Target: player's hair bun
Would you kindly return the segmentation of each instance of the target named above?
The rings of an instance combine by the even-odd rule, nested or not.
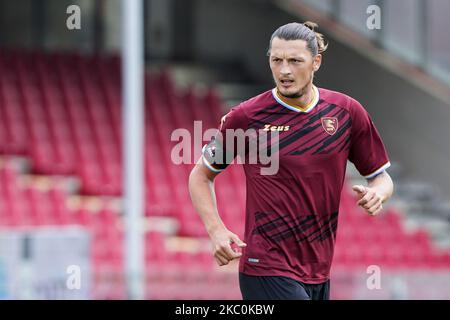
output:
[[[308,21],[307,21],[302,24],[311,30],[315,33],[318,47],[318,53],[322,53],[327,50],[328,46],[328,43],[326,42],[324,37],[323,34],[320,33],[314,30],[317,28],[318,28],[318,24],[314,22]]]

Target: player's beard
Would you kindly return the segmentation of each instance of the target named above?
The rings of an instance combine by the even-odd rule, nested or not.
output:
[[[303,95],[307,93],[308,87],[311,82],[312,78],[313,78],[313,74],[311,74],[309,79],[306,83],[306,85],[296,92],[288,94],[283,93],[279,88],[278,90],[279,94],[284,97],[286,98],[295,99],[301,98]]]

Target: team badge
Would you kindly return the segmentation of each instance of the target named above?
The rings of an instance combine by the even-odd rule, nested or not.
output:
[[[338,128],[338,119],[335,117],[325,117],[321,118],[322,127],[324,128],[325,132],[329,134],[329,135],[333,135],[337,132]]]

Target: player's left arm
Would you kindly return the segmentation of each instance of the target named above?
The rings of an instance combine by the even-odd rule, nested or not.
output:
[[[361,206],[369,215],[377,215],[382,209],[385,202],[392,196],[394,188],[393,182],[389,174],[385,171],[368,180],[368,186],[359,185],[355,185],[351,188],[355,191],[359,198],[357,205]]]

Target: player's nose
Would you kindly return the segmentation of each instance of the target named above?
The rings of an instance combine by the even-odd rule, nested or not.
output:
[[[289,65],[290,64],[286,61],[283,61],[280,71],[280,74],[283,76],[289,75],[291,72]]]

